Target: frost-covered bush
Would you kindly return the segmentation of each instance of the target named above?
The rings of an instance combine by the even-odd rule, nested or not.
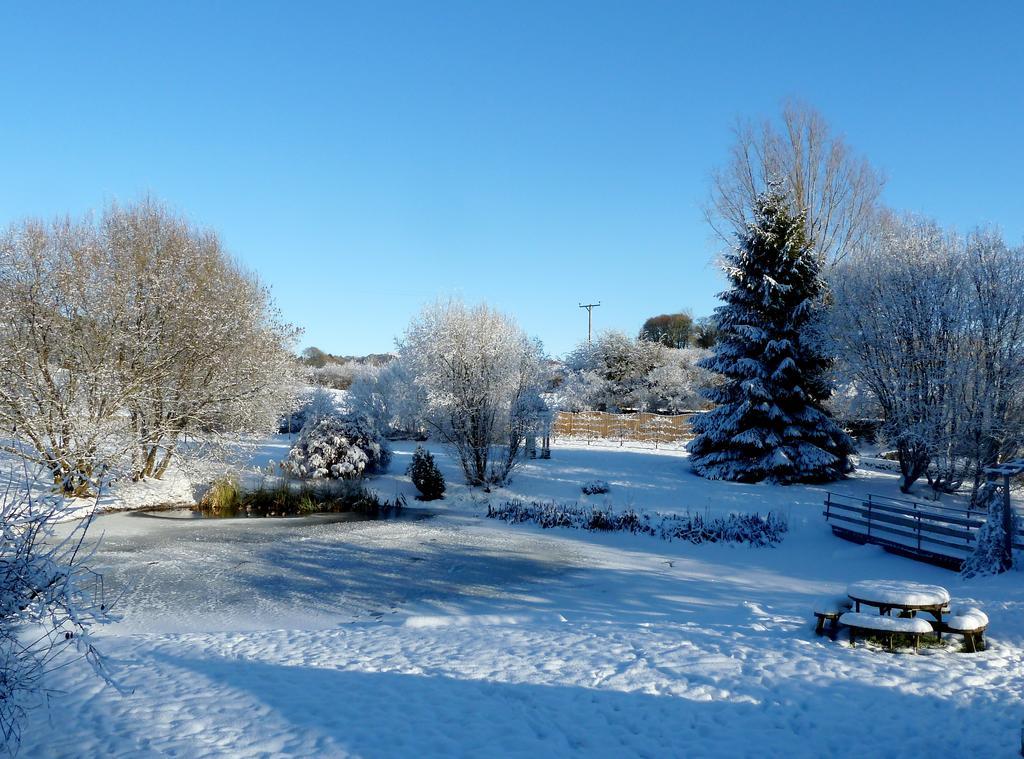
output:
[[[525,502],[513,499],[496,507],[488,504],[487,516],[514,524],[533,523],[543,528],[564,527],[604,531],[618,531],[655,536],[665,540],[685,540],[692,543],[719,542],[746,544],[757,547],[780,543],[789,528],[785,518],[770,511],[763,517],[758,514],[733,514],[723,517],[709,517],[691,513],[663,515],[628,509],[617,513],[609,507],[601,508],[573,503],[541,502]]]
[[[482,304],[473,308],[453,300],[426,307],[412,322],[399,342],[401,362],[408,366],[416,385],[423,390],[426,399],[425,418],[432,432],[451,447],[463,470],[467,483],[474,486],[503,484],[519,461],[525,436],[538,432],[537,406],[533,401],[543,387],[542,345],[528,337],[513,319]]]
[[[106,621],[108,613],[101,600],[91,593],[97,578],[82,565],[83,557],[88,558],[81,545],[91,519],[82,520],[63,540],[54,536],[52,526],[63,504],[57,499],[33,500],[27,493],[17,494],[9,491],[0,495],[0,696],[0,733],[13,754],[19,740],[19,724],[28,709],[44,700],[42,677],[50,670],[83,658],[105,682],[113,684],[102,658],[94,646],[89,630],[94,623]]]
[[[677,413],[706,406],[700,390],[716,383],[717,377],[698,364],[708,355],[708,351],[696,348],[674,349],[653,341],[631,338],[620,332],[609,331],[601,334],[593,342],[580,345],[566,358],[566,375],[559,391],[564,411],[600,410],[619,412],[626,410]]]
[[[424,388],[416,382],[405,362],[397,359],[382,367],[365,366],[355,377],[347,396],[348,407],[351,412],[365,415],[391,439],[426,440],[428,427],[425,417],[427,401]]]
[[[594,480],[584,484],[581,488],[582,493],[585,495],[589,495],[606,494],[610,492],[610,486],[608,482],[603,480]]]
[[[285,461],[281,465],[286,472],[302,478],[352,479],[386,470],[391,458],[390,451],[372,423],[364,417],[357,415],[333,415],[319,419],[304,427]]]
[[[442,498],[445,491],[446,484],[443,475],[436,465],[433,455],[421,446],[418,446],[414,452],[408,472],[413,483],[421,495],[418,500],[430,501]]]
[[[682,539],[692,543],[717,542],[748,544],[756,548],[781,542],[788,529],[786,518],[769,511],[764,517],[757,513],[749,514],[731,514],[726,517],[707,518],[697,514],[672,515],[666,516],[660,527],[660,536],[667,540]]]
[[[285,434],[299,431],[308,424],[323,417],[338,413],[338,409],[334,396],[322,387],[317,387],[299,397],[297,408],[279,420],[279,433]]]
[[[699,363],[710,355],[710,351],[699,348],[662,348],[659,354],[659,364],[649,373],[650,395],[647,411],[675,414],[688,410],[701,409],[707,405],[701,393],[703,389],[716,385],[719,381],[719,377],[705,368]]]

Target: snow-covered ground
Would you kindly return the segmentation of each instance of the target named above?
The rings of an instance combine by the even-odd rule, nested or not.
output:
[[[442,504],[442,509],[452,502],[457,509],[465,499],[481,502],[485,498],[497,503],[509,499],[519,499],[611,505],[616,510],[629,508],[666,513],[692,512],[718,514],[774,511],[801,522],[811,519],[818,525],[827,491],[852,496],[881,495],[905,499],[899,490],[899,477],[894,473],[864,468],[842,481],[820,486],[779,487],[764,483],[754,485],[708,480],[691,473],[685,451],[583,445],[557,445],[552,459],[524,461],[515,471],[511,485],[485,495],[464,485],[460,471],[443,446],[431,443],[427,446],[435,455],[447,479],[449,496]],[[393,463],[388,474],[374,479],[373,485],[384,497],[393,498],[401,494],[411,501],[417,493],[405,473],[415,447],[414,443],[400,442],[394,445]],[[604,480],[612,487],[607,495],[583,496],[581,485],[594,480]],[[943,503],[966,503],[963,496],[943,496]],[[919,486],[916,498],[924,502],[927,487]]]
[[[411,505],[429,507],[433,516],[392,521],[345,521],[327,516],[295,520],[183,520],[174,515],[111,514],[97,518],[94,531],[105,535],[92,564],[104,570],[107,596],[121,592],[117,607],[121,620],[103,630],[102,647],[115,660],[123,684],[135,690],[123,697],[76,668],[54,673],[51,684],[65,691],[48,711],[35,711],[25,731],[22,756],[919,756],[923,751],[952,756],[1016,756],[1024,716],[1024,588],[1019,574],[965,582],[957,574],[835,539],[820,514],[824,489],[705,482],[689,473],[682,453],[557,447],[551,460],[526,463],[508,488],[486,496],[612,502],[613,506],[665,511],[781,511],[790,517],[791,531],[777,548],[670,543],[644,536],[511,526],[482,517],[484,494],[466,492],[451,460],[434,448],[449,481],[449,496],[441,503],[417,504],[404,472],[414,445],[398,445],[392,471],[373,485],[387,497],[405,493]],[[984,608],[990,617],[989,650],[975,655],[958,653],[958,646],[894,655],[813,635],[813,601],[822,595],[840,594],[849,582],[868,578],[897,578],[946,586],[954,597]],[[894,494],[896,478],[875,471],[830,487],[848,493]],[[584,498],[578,489],[584,481],[606,479],[613,486],[610,495]]]

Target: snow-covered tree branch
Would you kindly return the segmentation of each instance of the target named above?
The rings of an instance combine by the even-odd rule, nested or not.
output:
[[[99,577],[84,566],[89,554],[84,542],[92,518],[81,521],[62,538],[54,536],[53,524],[63,506],[58,498],[32,499],[27,484],[23,490],[16,483],[0,494],[0,648],[0,733],[9,747],[18,745],[21,721],[28,709],[40,704],[45,693],[44,677],[47,673],[76,659],[83,659],[105,681],[114,684],[105,662],[97,649],[90,633],[91,626],[109,620],[109,608],[97,593]]]

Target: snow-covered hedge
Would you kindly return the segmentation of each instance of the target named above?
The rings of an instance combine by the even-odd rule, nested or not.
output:
[[[780,543],[788,529],[787,519],[770,511],[763,517],[758,514],[733,514],[723,517],[713,517],[687,512],[683,514],[652,514],[631,509],[616,512],[611,509],[571,503],[511,500],[497,506],[489,504],[487,516],[514,524],[533,523],[545,528],[564,527],[592,530],[619,531],[656,536],[666,540],[685,540],[696,544],[710,542],[744,543],[753,546],[763,546]]]
[[[610,492],[610,486],[608,482],[603,480],[592,480],[581,486],[581,492],[585,495],[589,495],[606,494]]]
[[[280,464],[285,472],[302,478],[354,479],[365,475],[384,471],[390,462],[391,454],[384,441],[375,428],[365,417],[354,415],[339,416],[333,415],[315,420],[303,427],[287,459]]]

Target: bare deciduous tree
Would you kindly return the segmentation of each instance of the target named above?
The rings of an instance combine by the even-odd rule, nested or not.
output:
[[[867,243],[831,272],[835,299],[831,332],[844,365],[878,403],[884,418],[883,433],[897,447],[906,491],[923,475],[937,491],[950,492],[969,481],[975,494],[982,483],[984,467],[1017,454],[1024,443],[1024,273],[1024,248],[1009,248],[997,233],[979,230],[964,239],[926,219],[884,217]]]
[[[457,301],[427,306],[411,324],[399,342],[400,359],[410,370],[416,383],[425,391],[427,424],[458,454],[467,482],[472,485],[500,484],[505,481],[516,464],[524,437],[538,421],[536,396],[540,383],[542,350],[510,318],[483,305],[470,308]]]
[[[806,212],[807,229],[822,264],[829,265],[840,260],[860,243],[872,224],[884,180],[867,160],[857,155],[841,136],[834,134],[822,114],[804,103],[792,100],[784,103],[779,127],[768,119],[758,125],[748,120],[737,121],[734,142],[727,165],[712,174],[710,198],[705,210],[706,218],[719,236],[730,245],[737,235],[744,235],[751,217],[755,199],[774,180],[782,180],[792,204],[791,213]]]
[[[93,227],[62,220],[48,226],[29,221],[10,230],[0,243],[0,421],[8,434],[31,445],[37,461],[48,468],[56,485],[67,494],[86,495],[105,457],[119,445],[117,412],[124,406],[123,388],[118,381],[119,352],[110,307],[116,296],[116,287],[104,274],[102,247]],[[21,456],[27,449],[12,442],[4,449]]]
[[[13,436],[31,443],[36,461],[48,467],[65,494],[86,495],[102,469],[127,466],[134,478],[163,476],[184,434],[196,434],[210,442],[220,433],[268,427],[284,405],[292,384],[294,329],[282,322],[264,285],[227,255],[215,233],[198,229],[149,200],[125,207],[110,206],[98,224],[91,221],[28,222],[12,227],[0,243],[0,422]]]
[[[105,216],[102,227],[115,274],[122,280],[124,318],[119,331],[124,340],[123,352],[135,359],[124,367],[123,385],[137,389],[127,393],[134,440],[139,444],[133,468],[135,477],[163,476],[183,434],[196,432],[209,440],[218,433],[269,428],[285,404],[294,362],[290,351],[298,332],[282,322],[267,290],[252,273],[246,271],[224,251],[217,235],[197,229],[157,204],[148,201],[125,208],[111,207]]]

